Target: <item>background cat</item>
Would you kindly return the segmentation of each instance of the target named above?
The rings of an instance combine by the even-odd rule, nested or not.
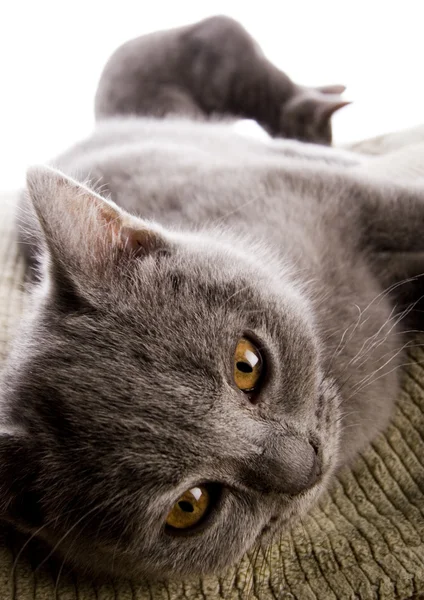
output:
[[[323,144],[331,144],[331,117],[335,111],[350,103],[339,96],[346,88],[342,85],[332,85],[313,88],[297,85],[284,73],[273,65],[263,54],[260,48],[239,23],[227,17],[213,17],[198,23],[177,29],[157,32],[130,41],[117,50],[108,63],[101,78],[96,97],[96,118],[138,114],[160,117],[171,114],[185,115],[193,119],[201,119],[213,115],[254,119],[274,137],[285,137]]]
[[[400,334],[401,303],[408,305],[420,297],[419,279],[386,293],[386,287],[421,272],[422,190],[367,179],[355,155],[281,140],[266,144],[241,138],[223,125],[179,118],[151,119],[128,117],[102,120],[92,136],[55,161],[57,167],[81,181],[89,177],[97,192],[54,170],[39,168],[29,172],[25,238],[33,260],[41,261],[42,281],[34,290],[33,305],[17,339],[2,379],[1,495],[3,517],[47,540],[58,552],[80,567],[126,574],[170,575],[218,570],[241,557],[246,550],[305,512],[325,488],[336,469],[350,460],[387,422],[397,390],[397,366],[404,339]],[[260,354],[263,374],[252,396],[236,386],[234,356],[244,338]],[[165,525],[176,504],[191,489],[206,490],[207,505],[203,519],[185,532]],[[206,37],[206,47],[221,48],[214,38]],[[139,107],[139,89],[127,102]],[[222,114],[235,114],[224,102]],[[106,67],[104,78],[115,77]]]

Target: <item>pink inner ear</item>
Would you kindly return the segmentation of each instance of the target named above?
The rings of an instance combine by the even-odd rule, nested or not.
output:
[[[113,228],[114,233],[118,233],[122,223],[122,216],[119,211],[115,209],[107,203],[96,199],[97,201],[97,209],[99,210],[100,216],[105,222]]]
[[[144,228],[133,228],[129,226],[125,226],[120,229],[120,240],[122,245],[122,249],[128,253],[137,256],[145,256],[161,249],[165,245],[160,235],[150,229]]]
[[[112,205],[95,196],[89,196],[85,199],[88,205],[85,217],[89,234],[93,242],[96,240],[101,244],[105,242],[108,244],[116,244],[119,238],[123,222],[123,216],[120,210]]]
[[[122,211],[118,206],[88,192],[79,196],[79,202],[70,202],[68,208],[81,227],[80,231],[91,240],[91,248],[95,257],[107,248],[117,250],[131,256],[145,256],[166,247],[166,242],[160,233],[144,225],[142,220]],[[80,248],[80,240],[77,240],[75,249],[79,254]]]
[[[331,99],[324,99],[318,107],[318,112],[322,120],[329,120],[334,113],[340,109],[352,103],[351,101],[344,100],[339,98]]]
[[[316,89],[321,92],[325,94],[333,94],[337,95],[341,94],[346,90],[346,86],[339,84],[336,84],[332,85],[318,86]]]

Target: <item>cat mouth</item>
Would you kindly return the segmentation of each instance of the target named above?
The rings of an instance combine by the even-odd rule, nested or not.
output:
[[[272,540],[275,533],[279,531],[281,532],[289,527],[296,515],[296,511],[293,511],[293,507],[286,506],[286,510],[282,506],[282,511],[273,513],[260,531],[257,539],[262,543],[270,543]],[[328,477],[332,470],[331,465],[327,461],[321,465],[319,476],[313,485],[296,496],[297,498],[305,500],[310,507],[313,504],[320,494],[319,490],[323,489],[322,484]]]
[[[276,515],[272,515],[268,521],[263,527],[260,532],[259,537],[261,539],[268,534],[273,530],[275,530],[277,523],[282,520],[280,515],[274,514]]]
[[[290,516],[284,516],[280,514],[273,514],[268,521],[262,528],[257,538],[260,543],[264,544],[268,544],[272,542],[274,536],[278,531],[282,531],[288,527],[290,520]]]

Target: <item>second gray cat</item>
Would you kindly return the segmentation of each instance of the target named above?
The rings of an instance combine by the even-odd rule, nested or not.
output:
[[[36,534],[74,566],[92,571],[139,576],[169,576],[218,571],[304,514],[327,488],[334,474],[387,425],[398,389],[398,368],[410,328],[421,329],[424,189],[386,183],[368,178],[355,155],[315,145],[279,140],[266,143],[241,138],[227,125],[208,122],[203,101],[195,100],[199,80],[181,84],[184,94],[167,93],[163,111],[160,96],[135,88],[127,97],[133,115],[121,117],[122,90],[114,77],[125,77],[135,58],[145,65],[146,55],[135,49],[153,48],[143,40],[117,68],[116,56],[104,72],[97,99],[101,119],[92,136],[55,161],[54,167],[29,170],[22,236],[29,260],[39,273],[31,307],[14,344],[1,383],[0,515],[24,531]],[[250,94],[253,117],[266,126],[266,106],[274,106],[272,86],[264,103],[254,101],[262,86],[243,80],[244,53],[228,50],[239,85],[245,84],[239,103]],[[214,19],[193,30],[230,28],[251,51],[256,46],[238,25],[225,19]],[[225,116],[238,115],[223,78],[218,112]],[[203,35],[205,52],[219,54],[219,38]],[[141,116],[159,113],[186,115],[161,119]],[[264,81],[268,63],[261,62],[259,82]],[[182,33],[165,34],[165,46]]]

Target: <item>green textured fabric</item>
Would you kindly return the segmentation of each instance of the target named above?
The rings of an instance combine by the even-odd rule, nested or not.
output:
[[[405,361],[403,385],[393,422],[384,435],[380,436],[357,461],[352,469],[344,471],[311,514],[292,530],[274,541],[267,552],[247,556],[237,565],[221,576],[181,582],[157,583],[119,581],[96,583],[81,576],[72,575],[45,560],[46,552],[34,541],[26,544],[27,538],[4,526],[0,526],[0,600],[43,600],[56,598],[60,600],[136,600],[211,599],[224,598],[241,600],[245,598],[290,600],[377,599],[395,599],[424,598],[424,350],[417,345]],[[23,266],[18,256],[13,230],[16,195],[0,195],[0,361],[5,358],[7,345],[26,301],[22,285]],[[416,178],[424,175],[424,144],[410,146],[401,135],[400,151],[393,147],[393,140],[385,148],[381,140],[369,144],[370,153],[392,152],[376,163],[375,168],[392,176]],[[412,141],[424,140],[424,128],[413,132]],[[362,144],[360,150],[366,153],[368,145]]]

